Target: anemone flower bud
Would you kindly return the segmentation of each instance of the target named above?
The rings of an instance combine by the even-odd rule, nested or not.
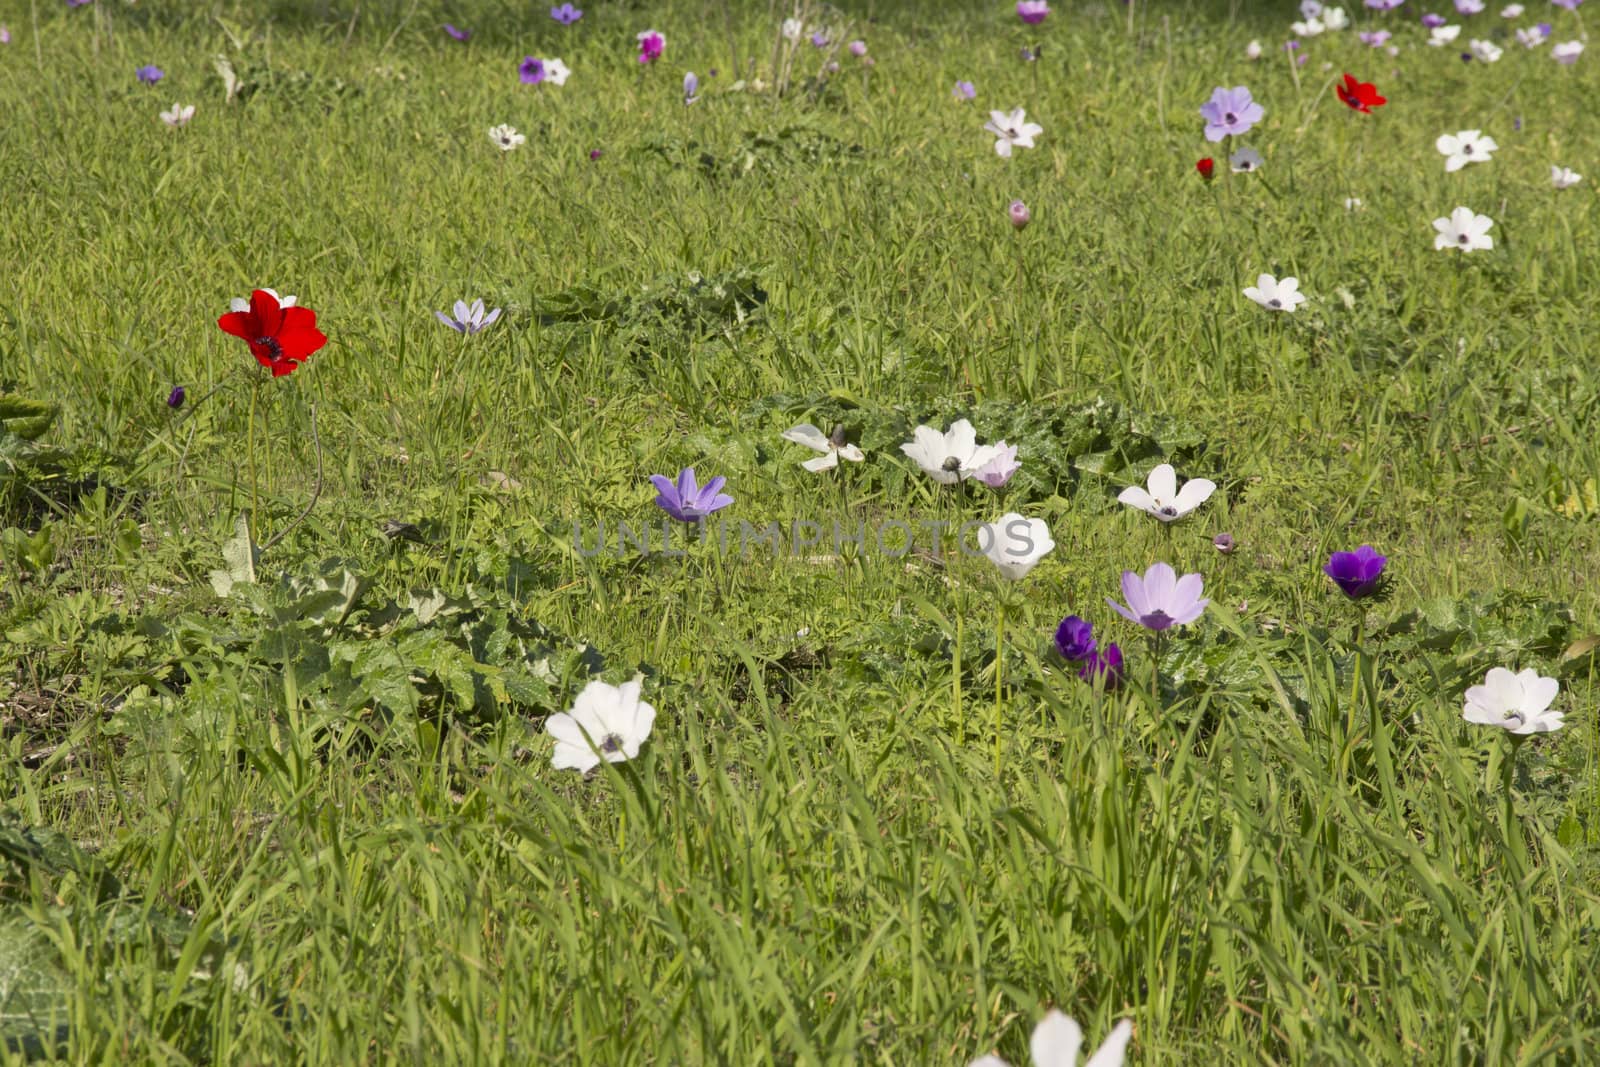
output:
[[[181,407],[185,401],[186,397],[186,390],[181,384],[172,389],[166,401],[168,407],[175,410]]]
[[[1011,202],[1008,207],[1008,216],[1012,226],[1019,231],[1025,228],[1031,221],[1031,214],[1024,202],[1019,199]]]

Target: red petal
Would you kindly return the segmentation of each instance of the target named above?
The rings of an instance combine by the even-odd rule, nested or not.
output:
[[[301,360],[323,347],[327,341],[327,337],[313,326],[303,325],[284,329],[276,338],[283,358]]]
[[[257,289],[251,293],[251,309],[260,328],[260,336],[275,336],[281,327],[283,315],[279,303],[270,293]]]
[[[229,312],[219,318],[218,325],[225,332],[233,336],[249,340],[261,335],[255,316],[247,312]]]
[[[293,360],[285,359],[268,365],[271,367],[273,377],[275,378],[289,375],[298,368],[299,363]]]

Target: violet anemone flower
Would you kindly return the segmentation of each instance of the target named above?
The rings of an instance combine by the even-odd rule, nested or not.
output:
[[[1366,597],[1376,591],[1380,583],[1387,559],[1370,546],[1364,544],[1353,552],[1334,552],[1322,570],[1348,598],[1355,599]]]
[[[686,106],[695,103],[698,99],[699,78],[693,71],[686,73],[683,80],[683,90],[684,102]]]
[[[1041,23],[1051,12],[1047,0],[1018,0],[1016,7],[1016,12],[1018,16],[1025,24],[1034,25]]]
[[[543,81],[546,76],[545,64],[543,60],[532,56],[525,56],[519,65],[518,69],[520,81],[525,84],[537,84]]]
[[[461,28],[449,23],[442,24],[443,31],[450,37],[458,42],[467,42],[471,36],[471,31]]]
[[[570,25],[583,18],[583,11],[574,7],[572,3],[566,2],[550,9],[550,18],[564,25]]]
[[[436,317],[445,325],[460,333],[467,335],[475,334],[486,328],[499,318],[502,309],[496,308],[486,314],[484,300],[476,299],[470,306],[463,300],[456,301],[453,308],[453,318],[442,311],[435,312]]]
[[[1205,136],[1208,141],[1218,142],[1230,135],[1238,136],[1248,132],[1264,115],[1264,108],[1253,100],[1250,92],[1246,87],[1241,86],[1231,89],[1220,87],[1215,89],[1210,100],[1198,109],[1206,121]]]
[[[664,475],[651,475],[650,480],[657,490],[656,505],[677,520],[688,523],[696,522],[735,502],[731,496],[720,492],[725,482],[725,477],[714,477],[703,487],[698,486],[693,467],[681,470],[675,483]]]
[[[162,69],[153,65],[145,65],[136,69],[136,77],[140,82],[153,85],[163,79],[164,73]]]
[[[1115,689],[1122,681],[1125,673],[1122,654],[1118,645],[1113,642],[1107,644],[1103,650],[1092,651],[1083,661],[1078,673],[1079,678],[1092,684],[1098,679],[1106,690]]]
[[[1069,614],[1058,626],[1054,638],[1055,647],[1064,659],[1073,662],[1080,662],[1095,654],[1097,643],[1092,635],[1092,625],[1081,617]]]
[[[1187,574],[1179,578],[1170,565],[1159,561],[1149,567],[1143,577],[1132,571],[1123,571],[1121,583],[1123,594],[1128,603],[1126,607],[1107,597],[1107,604],[1128,620],[1157,632],[1194,621],[1203,613],[1210,600],[1201,598],[1203,579],[1199,573]]]
[[[953,95],[958,99],[969,100],[975,99],[976,94],[974,83],[967,81],[956,81],[953,91]]]

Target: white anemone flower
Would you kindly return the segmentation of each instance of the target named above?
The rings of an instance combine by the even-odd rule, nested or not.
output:
[[[804,23],[799,18],[789,17],[782,22],[781,32],[784,39],[793,42],[799,41],[804,31]]]
[[[1302,21],[1297,21],[1291,24],[1291,29],[1295,36],[1308,38],[1320,35],[1329,28],[1318,18],[1312,17]]]
[[[545,82],[557,86],[563,86],[570,76],[571,71],[560,58],[553,58],[545,61]]]
[[[170,110],[161,112],[159,117],[168,126],[174,128],[180,128],[186,125],[194,116],[197,108],[193,105],[180,105],[175,103]]]
[[[803,423],[783,432],[781,436],[785,439],[805,446],[823,454],[800,464],[808,471],[819,472],[831,469],[837,466],[841,458],[854,462],[864,461],[864,455],[859,447],[844,440],[843,427],[837,427],[833,435],[824,435],[818,427],[808,423]]]
[[[1051,1009],[1034,1029],[1029,1048],[1034,1067],[1077,1067],[1078,1055],[1083,1039],[1081,1029],[1074,1020],[1055,1009]],[[1133,1033],[1131,1021],[1124,1019],[1117,1024],[1101,1046],[1084,1062],[1083,1067],[1122,1067]],[[1011,1067],[1005,1060],[991,1053],[974,1061],[968,1067]]]
[[[1453,42],[1459,35],[1462,28],[1458,25],[1447,25],[1432,28],[1427,44],[1436,47],[1442,47]]]
[[[1540,46],[1547,40],[1547,36],[1537,28],[1519,29],[1515,33],[1517,40],[1527,48],[1532,49]]]
[[[1481,62],[1490,63],[1498,61],[1502,55],[1502,49],[1489,41],[1480,39],[1469,40],[1469,52],[1473,58]]]
[[[1012,581],[1022,580],[1056,545],[1044,520],[1035,518],[1030,519],[1011,511],[999,519],[980,528],[979,536],[983,554],[994,563],[1004,577]]]
[[[1248,60],[1255,61],[1260,59],[1263,52],[1263,48],[1259,40],[1251,40],[1246,47],[1245,53]]]
[[[599,680],[590,681],[579,694],[569,712],[548,716],[544,729],[556,740],[551,762],[554,769],[575,769],[586,774],[604,761],[614,763],[636,758],[649,735],[656,715],[654,707],[640,699],[642,680],[641,675],[617,687]]]
[[[1000,451],[993,445],[977,446],[976,433],[969,420],[963,419],[954,423],[947,432],[941,433],[929,426],[922,425],[915,428],[912,441],[901,444],[901,451],[918,464],[921,469],[940,484],[954,484],[971,476],[990,462]]]
[[[1552,45],[1552,58],[1564,65],[1573,65],[1585,49],[1583,41],[1573,40]]]
[[[1165,523],[1177,520],[1200,506],[1215,492],[1215,482],[1201,478],[1188,480],[1179,490],[1174,468],[1169,464],[1163,463],[1154,468],[1148,476],[1146,489],[1130,485],[1117,496],[1120,503],[1143,510]]]
[[[1493,138],[1482,135],[1480,130],[1462,130],[1454,135],[1441,135],[1436,141],[1436,147],[1440,153],[1446,156],[1445,168],[1448,173],[1458,171],[1470,163],[1488,162],[1498,147]]]
[[[1455,248],[1463,252],[1492,249],[1494,244],[1493,238],[1487,235],[1494,223],[1488,216],[1478,214],[1466,207],[1455,208],[1449,217],[1435,219],[1433,224],[1438,233],[1435,240],[1436,251]]]
[[[1229,156],[1230,169],[1235,173],[1247,173],[1259,170],[1265,161],[1258,151],[1247,146],[1241,148]]]
[[[1326,29],[1330,31],[1337,31],[1348,27],[1349,23],[1348,15],[1342,7],[1325,8],[1320,17]]]
[[[503,151],[510,151],[525,143],[526,137],[518,132],[513,126],[502,124],[490,128],[488,132],[489,138]]]
[[[1520,17],[1524,12],[1524,6],[1519,3],[1513,3],[1502,9],[1500,13],[1503,18],[1508,19],[1515,19]]]
[[[983,128],[997,137],[995,149],[999,157],[1010,158],[1014,147],[1034,148],[1034,138],[1044,131],[1041,125],[1025,121],[1025,109],[1019,107],[1008,113],[1003,111],[990,111],[991,119]]]
[[[1263,273],[1258,276],[1256,285],[1244,289],[1243,294],[1261,306],[1270,310],[1292,312],[1307,299],[1299,290],[1299,282],[1297,277],[1289,276],[1280,280],[1269,274]]]
[[[1553,186],[1557,189],[1564,189],[1578,184],[1582,179],[1581,175],[1568,168],[1557,165],[1552,165],[1551,172],[1551,179]]]
[[[259,287],[260,291],[268,293],[276,300],[281,308],[294,307],[298,298],[294,295],[284,297],[279,295],[276,290],[268,287]],[[250,298],[246,297],[236,297],[230,299],[230,312],[247,312],[251,310]]]
[[[1470,723],[1500,727],[1516,735],[1553,732],[1562,728],[1564,712],[1549,710],[1559,691],[1559,684],[1556,678],[1542,676],[1530,668],[1516,674],[1505,668],[1497,667],[1489,670],[1483,685],[1471,687],[1466,691],[1463,718]]]

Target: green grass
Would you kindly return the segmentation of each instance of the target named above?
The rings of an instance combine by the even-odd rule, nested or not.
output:
[[[1397,13],[1398,59],[1332,34],[1296,74],[1276,53],[1294,10],[1068,4],[1026,33],[1005,5],[877,4],[848,13],[874,56],[811,91],[812,49],[790,94],[735,90],[721,5],[597,3],[569,30],[518,3],[335,6],[100,2],[94,9],[0,5],[16,39],[1,51],[0,377],[11,394],[61,406],[39,452],[0,469],[0,1057],[96,1062],[959,1063],[996,1048],[1020,1065],[1033,1020],[1055,1003],[1098,1037],[1131,1016],[1133,1063],[1579,1063],[1600,1051],[1600,751],[1588,635],[1599,631],[1593,296],[1600,263],[1595,60],[1565,68],[1510,41],[1499,64],[1462,63]],[[982,559],[805,550],[793,556],[583,557],[572,524],[656,522],[647,475],[689,466],[729,478],[734,522],[988,520],[1010,508],[1048,519],[1059,547],[1013,590]],[[642,670],[658,721],[641,758],[586,779],[551,769],[543,716],[567,708],[598,659],[612,682]],[[897,450],[912,424],[960,417],[1023,444],[1023,473],[1006,498],[936,492]],[[300,296],[331,340],[298,374],[258,386],[245,348],[214,325],[230,298],[265,284]],[[1520,746],[1461,723],[1462,692],[1498,665],[1560,676],[1567,729]],[[1153,649],[1103,605],[1122,571],[1160,559],[1206,575],[1209,613]],[[1262,174],[1199,181],[1200,105],[1216,84],[1248,84],[1265,107]],[[1222,489],[1171,530],[1114,501],[1161,453]],[[1099,696],[1052,657],[1048,635],[1071,612],[1126,649],[1128,684]],[[1351,607],[1318,572],[1328,552],[1368,542],[1390,555],[1389,596]],[[778,433],[802,420],[846,423],[868,462],[813,477]],[[208,578],[254,495],[257,584],[219,598]],[[1495,218],[1492,253],[1436,253],[1430,221],[1462,203]],[[1018,106],[1046,128],[1038,147],[1001,161],[981,128],[987,109]],[[733,41],[766,81],[776,22],[759,3],[733,6]],[[1432,140],[1474,126],[1500,141],[1494,162],[1447,176]],[[1261,272],[1298,275],[1312,303],[1273,317],[1239,294]],[[464,340],[431,315],[475,295],[508,309],[500,324]],[[1372,117],[1343,109],[1329,83],[1348,68],[1391,99]],[[543,92],[516,84],[525,53],[564,58],[572,80]],[[226,51],[260,89],[228,105],[210,58]],[[766,296],[741,322],[690,273]],[[996,627],[1001,596],[1019,599],[1007,615],[995,774]],[[661,65],[632,62],[633,34],[652,25],[668,36]],[[191,127],[170,132],[155,117],[176,100],[199,105]],[[505,121],[529,142],[502,155],[486,130]],[[1586,173],[1576,189],[1550,188],[1552,162]],[[385,519],[416,524],[424,543],[385,538]],[[683,70],[700,72],[704,99],[681,105]],[[464,48],[436,30],[446,18],[478,32]],[[1004,216],[1014,196],[1034,212],[1019,235]],[[144,62],[168,71],[155,89],[133,81]],[[1486,12],[1462,38],[1506,28]]]

